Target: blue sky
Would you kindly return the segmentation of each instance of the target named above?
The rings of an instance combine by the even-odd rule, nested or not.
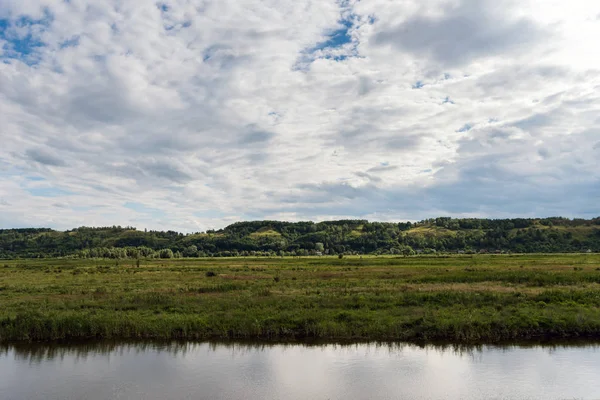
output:
[[[142,4],[132,0],[0,0],[0,228],[38,226],[65,229],[83,225],[133,225],[140,228],[202,231],[249,219],[318,220],[358,217],[379,220],[417,220],[436,216],[479,217],[552,216],[589,217],[600,216],[600,57],[593,46],[600,38],[600,2],[588,0],[509,0],[347,1],[172,0]]]

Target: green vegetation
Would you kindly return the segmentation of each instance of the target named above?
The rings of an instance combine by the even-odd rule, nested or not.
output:
[[[436,218],[414,223],[388,223],[348,220],[321,222],[300,222],[260,221],[235,223],[221,230],[186,235],[171,231],[139,231],[132,227],[80,228],[64,232],[47,229],[16,229],[0,230],[0,257],[5,259],[67,256],[83,258],[158,258],[252,256],[298,256],[346,254],[390,254],[402,255],[444,253],[494,253],[498,252],[533,253],[600,252],[600,217],[591,220],[559,218],[529,219],[505,219],[501,220]]]
[[[136,260],[41,259],[8,261],[0,263],[0,341],[90,338],[281,339],[316,338],[338,340],[345,339],[477,342],[552,337],[600,337],[600,254],[563,255],[471,255],[449,256],[368,256],[272,258],[222,258],[142,259],[137,267]]]

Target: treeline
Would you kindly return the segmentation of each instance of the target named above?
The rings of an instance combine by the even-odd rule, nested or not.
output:
[[[97,258],[162,258],[228,256],[318,255],[323,254],[401,254],[457,252],[600,252],[600,218],[588,219],[549,218],[537,219],[458,219],[441,217],[413,223],[370,222],[365,220],[345,220],[314,223],[308,222],[256,221],[235,223],[223,229],[185,235],[174,231],[142,231],[132,227],[82,227],[65,232],[48,229],[0,229],[0,258],[74,257]]]

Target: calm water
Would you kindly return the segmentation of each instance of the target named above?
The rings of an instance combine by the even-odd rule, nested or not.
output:
[[[0,347],[0,399],[311,399],[600,399],[600,347],[596,345],[508,347],[489,346],[466,348],[405,345],[267,345],[184,343],[157,344],[153,343],[113,344],[102,343],[71,346],[49,345],[24,345]]]

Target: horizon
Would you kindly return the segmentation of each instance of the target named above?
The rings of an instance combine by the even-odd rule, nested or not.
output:
[[[128,225],[156,231],[165,225],[180,233],[219,229],[239,220],[317,220],[364,219],[382,221],[422,220],[433,214],[459,218],[502,218],[565,215],[571,218],[592,218],[600,215],[600,55],[592,49],[600,37],[600,3],[589,0],[571,0],[566,13],[563,1],[443,0],[394,2],[345,0],[256,2],[251,0],[202,2],[170,0],[141,4],[133,0],[31,1],[7,0],[0,8],[0,140],[0,227],[46,226],[59,231],[82,225],[101,226]]]
[[[288,224],[305,223],[317,224],[331,222],[344,222],[361,221],[369,223],[387,223],[391,224],[410,223],[414,225],[431,222],[439,218],[447,218],[454,220],[467,219],[496,221],[511,220],[543,220],[556,219],[572,221],[581,220],[594,223],[596,220],[600,220],[600,214],[596,217],[588,218],[572,218],[560,216],[540,217],[520,217],[498,218],[457,218],[445,216],[432,217],[419,220],[392,220],[388,221],[372,220],[358,218],[352,219],[318,220],[300,220],[296,221],[280,220],[243,220],[232,222],[227,225],[217,228],[200,231],[178,231],[171,229],[151,229],[140,227],[125,225],[113,225],[97,226],[83,225],[66,229],[57,229],[39,226],[4,228],[0,226],[0,231],[7,230],[47,229],[57,232],[68,232],[83,228],[94,229],[110,229],[115,228],[126,229],[130,229],[138,231],[159,232],[165,232],[170,231],[187,235],[191,234],[206,233],[209,231],[221,231],[235,224],[254,223],[284,223]]]

